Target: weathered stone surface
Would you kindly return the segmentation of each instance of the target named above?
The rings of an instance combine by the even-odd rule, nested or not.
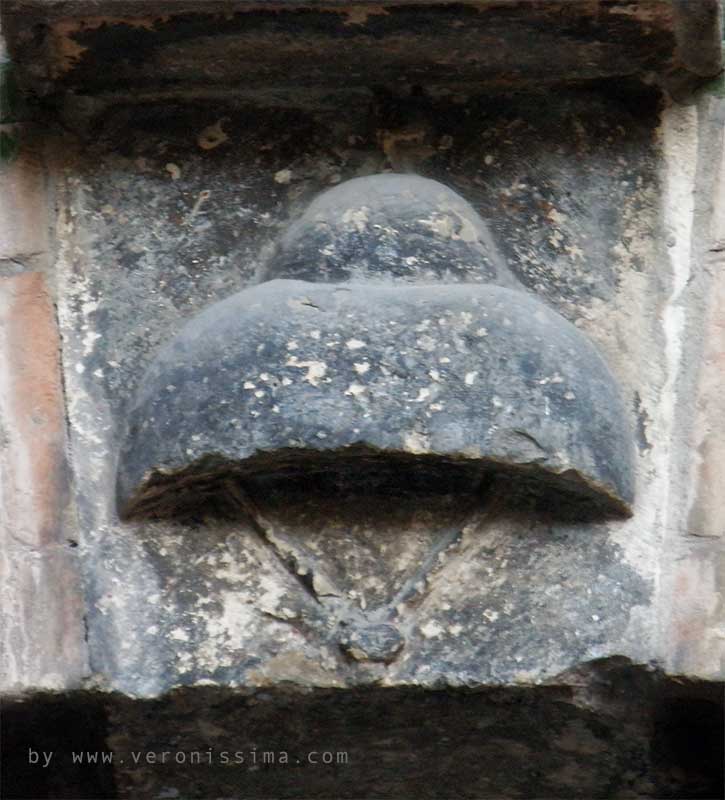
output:
[[[241,103],[141,106],[113,113],[82,147],[66,137],[55,165],[60,238],[57,266],[75,486],[87,603],[87,632],[99,694],[108,713],[107,729],[96,719],[89,739],[35,703],[14,709],[13,748],[2,748],[18,764],[37,740],[53,746],[66,735],[95,750],[107,746],[127,758],[114,764],[120,796],[296,796],[341,797],[429,795],[716,797],[722,785],[722,685],[717,670],[719,601],[714,543],[687,534],[690,505],[682,465],[692,464],[693,440],[686,436],[699,362],[688,342],[698,343],[714,272],[696,260],[699,231],[692,202],[710,202],[701,179],[717,163],[708,147],[707,106],[659,108],[652,94],[626,95],[585,91],[462,98],[403,94],[395,114],[368,116],[367,94],[306,109]],[[115,513],[115,460],[132,397],[155,354],[201,310],[253,283],[264,251],[320,190],[346,179],[400,166],[401,149],[387,146],[391,129],[404,136],[410,123],[424,139],[403,154],[415,170],[454,186],[489,223],[518,281],[584,332],[605,356],[621,387],[626,410],[637,418],[637,495],[633,518],[584,524],[523,506],[460,504],[460,494],[429,491],[425,484],[357,494],[344,484],[322,497],[307,487],[264,486],[248,519],[119,523]],[[128,750],[154,752],[284,749],[298,755],[323,747],[351,751],[353,768],[294,770],[133,763]],[[38,783],[30,770],[20,773],[26,796],[62,796],[63,776],[49,773]],[[708,675],[708,683],[662,679],[647,663]],[[667,615],[678,602],[684,610],[670,627]],[[84,796],[103,797],[103,780]],[[681,637],[673,660],[672,629]]]
[[[0,165],[0,180],[2,187],[0,194],[0,275],[14,274],[29,268],[43,268],[47,266],[49,221],[46,198],[46,176],[38,157],[34,154],[23,153],[18,159]]]
[[[289,2],[242,3],[229,0],[119,0],[109,9],[89,0],[61,4],[52,0],[6,0],[2,7],[14,55],[35,91],[46,93],[69,89],[129,96],[138,92],[173,94],[222,88],[240,90],[261,87],[299,92],[302,88],[416,84],[495,85],[506,88],[515,83],[579,82],[612,77],[676,79],[716,75],[721,67],[718,0],[603,0],[588,2],[550,0],[546,2],[482,0],[474,3],[408,3],[323,2],[301,9]]]
[[[201,311],[252,285],[278,237],[322,190],[345,180],[391,169],[372,125],[393,125],[367,116],[367,102],[313,110],[234,105],[138,107],[132,116],[113,116],[57,179],[64,246],[59,256],[59,299],[79,514],[88,602],[88,635],[93,668],[114,689],[133,696],[158,696],[175,687],[209,682],[235,690],[288,683],[324,687],[360,686],[379,681],[392,686],[479,686],[547,680],[580,663],[616,653],[645,663],[654,653],[652,596],[661,530],[653,521],[666,469],[653,455],[653,431],[666,414],[658,396],[665,377],[659,314],[669,294],[661,273],[667,237],[661,218],[658,103],[648,94],[633,100],[589,92],[562,93],[561,102],[547,105],[545,95],[433,100],[422,121],[436,153],[409,152],[418,172],[454,187],[486,221],[531,304],[539,297],[592,341],[608,363],[637,422],[637,497],[632,518],[582,524],[528,507],[491,513],[490,492],[480,505],[461,503],[461,494],[410,480],[413,470],[399,470],[408,482],[385,493],[355,492],[355,481],[318,492],[268,485],[252,496],[265,527],[254,526],[254,518],[119,522],[116,511],[116,458],[143,375],[160,350]],[[393,662],[356,661],[340,649],[347,636],[372,624],[392,624],[406,643]],[[228,139],[211,150],[198,145],[203,132],[220,126]],[[307,369],[286,367],[304,387]]]
[[[511,288],[519,286],[498,250],[487,225],[469,203],[445,185],[420,176],[391,173],[352,179],[326,191],[314,199],[301,218],[293,222],[282,236],[278,246],[262,271],[261,280],[283,278],[332,283],[347,281],[398,281],[407,283],[496,282]]]
[[[0,574],[2,578],[2,640],[0,670],[0,692],[17,693],[40,689],[67,689],[78,685],[87,668],[83,625],[84,607],[76,560],[64,519],[68,497],[68,473],[65,455],[65,424],[58,356],[59,342],[53,308],[41,274],[27,273],[11,278],[0,278],[0,540]]]
[[[515,688],[510,691],[450,692],[372,687],[308,693],[269,690],[260,696],[228,698],[213,689],[181,692],[170,698],[141,704],[118,703],[112,711],[113,727],[122,732],[115,740],[116,751],[129,762],[132,749],[169,750],[172,757],[125,773],[119,782],[120,798],[178,792],[178,797],[201,797],[201,780],[211,797],[340,798],[471,798],[608,797],[602,786],[641,795],[656,793],[659,775],[647,748],[652,719],[646,675],[606,676],[606,668],[599,671],[599,691],[591,693],[588,706],[566,687]],[[161,749],[142,714],[156,726],[174,726],[173,739]],[[604,685],[630,700],[628,715],[622,706],[605,701]],[[209,757],[204,731],[218,731],[217,745]],[[193,751],[205,758],[197,767],[188,763]],[[174,762],[176,751],[186,758],[185,766]]]
[[[263,482],[281,477],[349,481],[352,475],[372,488],[411,470],[414,476],[430,468],[441,488],[454,488],[447,478],[464,472],[462,491],[477,492],[485,476],[500,469],[534,485],[544,482],[543,494],[579,497],[609,512],[625,513],[633,497],[630,431],[614,379],[589,341],[561,317],[526,294],[489,285],[461,284],[405,287],[353,284],[330,285],[277,279],[246,290],[213,306],[193,321],[158,355],[143,381],[137,401],[129,413],[129,430],[119,462],[119,493],[122,511],[129,516],[183,516],[203,510],[210,494],[224,495],[223,481],[229,475]]]
[[[697,481],[697,494],[690,513],[688,528],[698,536],[715,539],[725,539],[725,509],[721,501],[721,493],[718,488],[725,473],[725,431],[721,424],[725,417],[725,394],[721,391],[725,373],[725,153],[723,153],[713,186],[713,213],[711,230],[704,238],[707,248],[705,255],[707,265],[715,273],[715,281],[709,294],[697,405],[699,426],[696,432],[699,455]],[[720,140],[725,144],[725,131]],[[725,113],[719,121],[725,120]]]
[[[725,517],[722,488],[725,484],[725,393],[723,389],[725,378],[725,102],[711,106],[709,116],[713,136],[707,143],[708,169],[698,176],[698,193],[713,213],[699,218],[695,233],[698,239],[697,259],[704,269],[692,276],[697,288],[699,336],[689,341],[683,357],[699,365],[687,395],[687,419],[682,424],[682,435],[689,446],[677,468],[677,496],[682,504],[672,515],[680,524],[669,531],[667,546],[673,556],[663,560],[660,601],[663,612],[663,649],[666,653],[666,668],[675,674],[704,676],[712,680],[725,680]]]
[[[353,658],[359,661],[369,661],[390,662],[394,660],[404,646],[405,642],[398,630],[392,625],[383,623],[365,625],[341,639],[341,645],[344,651]]]
[[[81,147],[64,133],[51,182],[60,211],[57,267],[80,548],[85,576],[87,633],[97,691],[31,700],[3,708],[3,758],[15,770],[10,797],[300,797],[442,797],[719,797],[723,786],[722,553],[717,487],[706,480],[718,460],[718,236],[707,244],[714,121],[722,135],[722,100],[704,97],[693,107],[658,106],[655,93],[627,94],[619,82],[590,91],[474,96],[468,84],[579,79],[664,70],[668,85],[714,68],[717,5],[710,2],[490,4],[509,22],[524,8],[534,21],[509,50],[460,28],[429,48],[420,64],[387,57],[356,75],[321,53],[300,54],[300,40],[352,42],[352,58],[375,59],[382,49],[374,35],[401,32],[401,56],[419,30],[455,18],[444,8],[397,10],[344,5],[332,22],[310,8],[272,17],[279,26],[266,37],[285,69],[260,61],[259,34],[271,17],[258,14],[246,43],[234,38],[243,26],[233,12],[207,26],[198,17],[148,22],[148,11],[239,10],[225,3],[119,1],[113,14],[135,12],[138,19],[79,20],[76,11],[99,13],[104,1],[77,2],[12,3],[21,36],[14,41],[26,82],[43,94],[86,86],[93,94],[67,92],[66,121],[131,97],[155,103],[111,110]],[[388,169],[417,171],[455,186],[489,222],[518,282],[588,334],[618,377],[627,414],[637,417],[637,500],[632,519],[586,523],[518,504],[507,482],[492,484],[483,504],[461,504],[461,494],[423,480],[355,494],[356,474],[324,494],[308,483],[262,486],[244,519],[118,523],[114,508],[115,459],[134,392],[157,350],[204,308],[253,282],[264,250],[316,192],[341,180]],[[104,769],[78,771],[66,758],[75,743],[85,750],[113,749],[117,790]],[[50,605],[66,568],[17,596]],[[427,87],[383,98],[366,87],[377,76]],[[57,752],[57,761],[40,778],[27,763],[27,750],[40,744]],[[306,752],[347,750],[350,765],[305,764]],[[251,752],[288,752],[305,766],[253,763]],[[245,751],[244,767],[192,761],[222,751]],[[341,77],[360,90],[341,96],[305,91]],[[572,57],[556,64],[551,45],[563,36]],[[284,91],[257,91],[265,81],[295,80]],[[18,574],[39,563],[19,549]],[[224,25],[242,52],[216,37]],[[299,16],[322,33],[307,40]],[[502,54],[490,70],[475,57]],[[203,96],[190,106],[163,100]],[[517,68],[510,55],[532,56]],[[142,765],[130,753],[153,756]]]
[[[29,703],[3,703],[3,795],[10,800],[90,798],[97,800],[254,798],[322,798],[399,800],[414,795],[423,798],[582,798],[718,798],[723,793],[723,695],[705,684],[687,684],[663,680],[656,672],[621,661],[593,663],[589,669],[565,676],[572,685],[525,686],[465,691],[394,689],[383,687],[301,692],[283,688],[246,693],[209,687],[175,692],[157,700],[135,701],[120,695],[44,696]],[[112,754],[114,763],[73,763],[72,752]],[[37,752],[40,763],[28,763],[29,748]]]
[[[398,793],[422,770],[431,794],[474,785],[478,796],[502,796],[521,771],[521,793],[596,796],[595,784],[614,794],[687,796],[688,781],[714,764],[720,706],[673,719],[661,694],[643,707],[642,665],[667,653],[658,633],[666,611],[655,589],[674,553],[663,508],[684,504],[672,465],[689,452],[679,440],[672,389],[675,385],[688,415],[697,358],[678,360],[676,312],[703,319],[688,293],[675,295],[673,286],[709,286],[706,269],[687,279],[692,233],[672,223],[687,217],[698,141],[706,139],[695,108],[660,108],[651,94],[628,97],[583,91],[544,95],[432,100],[420,123],[434,152],[410,151],[416,171],[455,187],[488,223],[514,275],[525,288],[575,325],[601,351],[620,385],[625,407],[636,419],[636,499],[633,518],[589,523],[553,518],[541,511],[461,505],[460,495],[391,488],[387,494],[356,493],[342,485],[321,498],[301,483],[294,492],[272,485],[254,495],[256,515],[247,519],[118,522],[115,503],[116,453],[145,370],[164,346],[204,309],[254,284],[270,246],[319,192],[343,180],[391,168],[375,131],[394,123],[367,117],[367,101],[311,110],[234,105],[136,107],[130,116],[113,114],[67,169],[56,174],[64,246],[58,260],[65,368],[87,595],[88,633],[93,668],[109,690],[109,745],[118,750],[226,749],[245,730],[245,743],[305,749],[299,735],[315,725],[311,740],[345,729],[359,744],[354,769],[302,774],[265,769],[234,773],[171,765],[116,765],[120,793],[130,797],[177,792],[182,796],[286,796],[305,788],[314,797]],[[527,743],[533,732],[557,730],[561,699],[542,683],[555,683],[577,698],[572,715],[604,743],[604,755],[581,754],[593,741],[585,734],[543,736],[509,759],[506,772],[482,770],[473,756],[425,771],[435,754],[453,757],[461,724],[455,709],[472,709],[466,738],[496,766],[511,741]],[[357,660],[345,647],[379,624],[392,627],[405,642],[392,660]],[[699,754],[683,766],[668,747],[650,761],[639,755],[653,739],[650,713],[664,732],[687,732]],[[431,727],[431,755],[408,769],[421,724],[421,706],[445,719]],[[613,718],[590,708],[592,692],[602,690],[610,713],[616,698],[627,698]],[[227,139],[211,150],[197,144],[204,131],[221,127]],[[381,717],[395,727],[395,742],[379,745]],[[598,672],[622,662],[621,683]],[[506,745],[490,744],[494,733],[505,732]],[[369,768],[387,753],[379,774]],[[500,690],[489,706],[482,696]]]

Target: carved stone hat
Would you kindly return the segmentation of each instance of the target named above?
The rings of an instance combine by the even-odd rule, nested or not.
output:
[[[395,174],[353,179],[321,194],[282,237],[259,282],[208,308],[190,321],[151,363],[130,411],[118,467],[118,505],[124,517],[182,517],[223,498],[230,480],[264,488],[265,483],[283,481],[325,489],[352,481],[380,490],[392,481],[474,493],[492,476],[502,476],[546,503],[579,502],[603,514],[626,514],[633,498],[632,443],[625,410],[614,378],[594,346],[578,329],[519,285],[498,253],[486,223],[466,201],[444,185],[421,177]]]

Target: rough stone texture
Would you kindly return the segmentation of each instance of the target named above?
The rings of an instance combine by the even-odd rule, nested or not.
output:
[[[715,369],[701,366],[704,353],[717,355],[717,254],[711,231],[714,166],[722,158],[722,85],[683,107],[661,103],[658,94],[621,83],[545,92],[480,95],[446,66],[449,83],[420,91],[359,89],[351,92],[257,92],[248,86],[222,99],[215,82],[148,86],[147,105],[114,105],[114,95],[66,94],[66,122],[83,109],[88,139],[78,142],[65,130],[49,154],[59,216],[56,268],[77,518],[90,650],[88,692],[14,702],[1,754],[16,768],[11,797],[263,797],[310,796],[507,796],[708,798],[722,796],[723,711],[721,538],[692,535],[718,529],[718,518],[694,452],[705,441],[703,466],[717,458]],[[348,179],[388,170],[410,170],[442,181],[466,197],[489,226],[518,283],[587,334],[611,366],[636,429],[636,502],[631,520],[572,521],[513,504],[462,505],[458,496],[421,486],[372,496],[345,487],[321,497],[307,486],[256,495],[245,519],[119,523],[115,510],[116,458],[130,405],[154,354],[204,308],[254,283],[285,226],[322,190]],[[27,767],[27,748],[44,744],[65,756],[74,743],[117,753],[282,749],[304,756],[309,749],[352,752],[352,768],[193,767],[116,761],[111,776],[60,766],[41,775]],[[601,30],[640,59],[672,52],[672,40],[654,19],[644,41],[643,14],[694,5],[612,3],[600,17],[623,25]],[[37,43],[118,45],[120,35],[149,62],[175,48],[144,45],[145,27],[112,24],[77,28],[34,29]],[[105,71],[90,50],[67,75],[84,80],[134,74],[133,62]],[[546,8],[558,13],[569,38],[579,30],[563,4],[537,4],[538,24],[554,23]],[[202,63],[246,75],[213,37],[204,46],[223,55]],[[49,91],[44,62],[26,40],[22,58],[38,65],[37,91]],[[395,63],[396,80],[423,74]],[[605,46],[603,57],[615,72],[623,67]],[[580,70],[582,49],[572,45],[572,62]],[[44,7],[68,14],[69,4],[49,3]],[[178,20],[161,30],[176,36]],[[693,397],[707,399],[694,415]]]
[[[0,278],[0,351],[2,362],[0,391],[0,572],[2,576],[2,639],[0,673],[0,691],[7,694],[40,689],[69,689],[76,686],[87,670],[83,624],[84,606],[75,553],[66,537],[70,535],[64,519],[68,495],[68,475],[65,457],[65,426],[59,362],[59,344],[54,312],[41,274],[29,273],[10,278]]]
[[[529,81],[538,85],[565,80],[579,82],[619,76],[657,78],[677,85],[697,77],[716,75],[721,67],[718,0],[594,0],[587,2],[548,0],[544,2],[483,0],[470,4],[317,2],[302,9],[289,2],[240,3],[235,2],[160,0],[150,6],[141,0],[115,2],[110,8],[91,2],[56,3],[51,0],[6,0],[3,6],[13,56],[24,69],[26,83],[41,94],[80,88],[86,93],[147,94],[208,91],[210,87],[291,89],[292,93],[309,86],[340,87],[442,83],[451,85],[494,83],[503,88]],[[77,113],[83,102],[72,104]]]
[[[723,389],[725,358],[725,151],[723,144],[725,128],[725,108],[721,101],[710,104],[707,120],[705,153],[709,163],[696,177],[702,193],[699,201],[712,215],[700,208],[699,225],[694,229],[699,241],[695,256],[703,272],[692,274],[692,281],[708,287],[699,307],[702,328],[688,324],[690,335],[683,356],[700,365],[690,394],[683,398],[683,412],[688,418],[681,423],[681,434],[688,445],[687,458],[675,466],[681,505],[672,515],[678,522],[677,534],[670,530],[667,544],[674,557],[664,562],[661,582],[664,608],[663,641],[667,667],[673,674],[695,674],[715,680],[723,680],[725,673],[725,518],[723,512],[723,478],[725,467],[725,438],[722,425],[725,413]]]
[[[260,280],[283,278],[332,283],[354,280],[411,283],[494,282],[514,288],[520,288],[500,253],[486,224],[468,202],[443,184],[415,175],[384,174],[348,180],[316,197],[300,218],[285,231],[262,272]]]
[[[337,600],[319,601],[327,578],[364,623],[365,606],[383,611],[439,543],[451,545],[440,570],[432,569],[428,583],[400,612],[406,645],[385,681],[428,685],[542,680],[589,659],[617,653],[645,663],[653,656],[653,594],[661,532],[655,521],[666,471],[651,436],[667,411],[658,398],[668,375],[658,311],[670,293],[663,276],[668,234],[660,215],[658,105],[646,94],[633,103],[599,94],[571,92],[543,114],[540,95],[430,101],[435,153],[415,155],[418,170],[457,189],[489,223],[517,281],[591,338],[612,369],[637,432],[637,498],[632,521],[582,524],[533,516],[489,518],[481,509],[456,507],[452,499],[394,494],[374,500],[344,496],[323,515],[316,510],[314,497],[254,496],[277,541],[276,550],[249,521],[120,524],[115,509],[116,453],[142,376],[156,354],[197,312],[251,284],[290,217],[298,217],[322,188],[390,167],[376,135],[377,112],[350,100],[344,121],[334,106],[314,111],[236,106],[136,110],[119,152],[112,117],[76,161],[58,165],[63,249],[58,260],[65,372],[69,395],[84,568],[88,579],[89,639],[94,668],[113,687],[133,695],[155,695],[175,686],[208,681],[247,686],[286,680],[331,687],[382,678],[380,664],[352,662],[340,652]],[[290,562],[305,555],[321,578],[311,592]],[[199,145],[199,136],[218,123],[228,139],[209,150]]]
[[[2,742],[3,796],[9,800],[81,800],[207,798],[292,798],[296,797],[343,798],[379,797],[394,800],[410,796],[476,798],[614,798],[717,798],[723,796],[723,699],[715,687],[664,680],[654,672],[621,661],[594,663],[590,668],[566,676],[566,684],[459,692],[372,688],[310,692],[283,688],[247,693],[201,687],[146,701],[86,694],[36,697],[32,703],[3,703],[3,725],[13,733]],[[113,754],[113,764],[73,764],[72,751]],[[28,764],[28,747],[53,756],[48,768]]]
[[[699,491],[692,508],[688,528],[697,535],[710,538],[725,538],[725,512],[719,500],[717,487],[720,475],[725,474],[725,433],[719,423],[725,416],[725,397],[719,389],[725,368],[725,155],[722,156],[719,169],[714,170],[713,211],[709,234],[704,237],[706,264],[714,279],[708,302],[699,395],[697,403],[701,425],[698,444],[700,455],[697,466]],[[722,119],[715,116],[715,122],[722,124]]]
[[[420,482],[431,472],[440,491],[452,490],[458,472],[463,495],[480,493],[484,477],[499,470],[536,488],[553,507],[551,493],[601,506],[602,512],[626,513],[633,496],[631,429],[612,374],[588,341],[572,324],[522,292],[489,285],[465,284],[396,287],[353,283],[330,285],[276,279],[241,292],[201,313],[157,356],[143,379],[138,399],[128,413],[129,429],[120,454],[118,496],[128,516],[175,516],[202,513],[212,494],[223,495],[225,475],[260,484],[278,479],[366,482],[370,491],[408,476]]]
[[[136,709],[120,703],[113,711],[113,725],[121,732],[114,744],[120,754],[146,745],[159,755],[155,766],[121,778],[120,797],[159,796],[162,791],[179,790],[179,796],[245,797],[402,798],[451,798],[611,797],[613,787],[619,796],[638,796],[654,790],[648,739],[644,733],[652,724],[646,679],[638,675],[632,682],[641,692],[639,699],[621,684],[635,711],[625,718],[623,704],[608,702],[593,692],[587,709],[578,705],[576,693],[563,687],[453,694],[398,689],[333,691],[305,694],[268,691],[264,695],[221,699],[215,690],[203,689],[196,695],[184,691],[171,700],[142,703],[146,716],[157,724],[185,718],[163,744],[151,738]],[[189,759],[194,751],[203,758],[202,765],[181,767],[171,760],[179,750]],[[219,747],[209,754],[205,729],[220,729]],[[297,719],[295,727],[281,729],[279,719]],[[322,764],[324,752],[333,763]],[[168,752],[165,765],[161,761],[163,750]],[[201,786],[213,794],[200,795]],[[604,673],[602,683],[613,677]]]
[[[30,268],[46,269],[48,259],[48,235],[49,223],[46,199],[46,178],[38,155],[25,152],[21,157],[2,165],[0,173],[3,188],[0,194],[0,275],[12,275]]]
[[[315,109],[234,104],[165,105],[112,112],[87,143],[65,138],[52,163],[59,209],[58,291],[72,449],[93,685],[114,691],[107,696],[108,736],[97,726],[97,747],[175,749],[177,745],[226,746],[225,715],[241,720],[273,694],[253,741],[297,741],[295,731],[333,729],[338,700],[364,690],[345,717],[348,725],[399,692],[436,706],[451,722],[432,727],[436,742],[458,728],[453,708],[498,686],[507,698],[522,686],[532,704],[544,682],[575,687],[571,718],[588,721],[592,686],[606,687],[607,698],[629,698],[600,733],[608,751],[592,768],[609,795],[710,797],[719,767],[717,741],[722,707],[705,686],[683,683],[683,699],[671,700],[658,688],[640,715],[639,664],[667,661],[671,643],[664,628],[677,598],[666,579],[686,529],[679,468],[691,451],[683,432],[694,386],[699,358],[685,358],[683,331],[698,332],[713,273],[701,269],[692,245],[711,213],[691,200],[696,174],[711,173],[716,153],[709,129],[721,101],[661,109],[656,96],[561,91],[555,105],[539,94],[465,98],[400,96],[393,112],[352,94],[341,117],[335,96]],[[407,117],[424,133],[403,155],[420,173],[444,181],[463,195],[488,223],[519,285],[578,327],[602,353],[619,383],[636,431],[637,496],[632,520],[584,523],[500,504],[462,506],[456,496],[409,488],[373,497],[341,486],[336,496],[269,488],[243,520],[196,519],[189,523],[119,523],[115,509],[116,458],[131,404],[152,358],[201,310],[254,283],[280,235],[321,190],[349,178],[389,170],[402,153],[385,148],[380,130],[404,129]],[[114,769],[123,796],[209,796],[205,778],[191,770],[117,764]],[[583,733],[549,776],[549,750],[526,777],[541,795],[580,796],[592,776],[579,770]],[[232,795],[286,796],[300,790],[297,774],[249,770],[230,788],[228,773],[215,773],[211,785]],[[365,766],[304,776],[311,793],[353,796],[372,773]],[[412,699],[398,719],[386,773],[398,775],[422,722]],[[541,716],[530,710],[505,738],[525,741],[531,730],[554,726],[560,703],[543,689]],[[475,774],[481,791],[500,797],[511,789],[511,771]],[[682,741],[657,742],[671,726],[700,752],[690,760]],[[625,656],[620,679],[602,678],[597,659],[608,669]],[[511,765],[532,764],[538,746],[512,757]],[[474,706],[483,720],[497,713],[485,704]],[[380,732],[376,717],[357,729]],[[718,587],[703,595],[715,610]],[[634,726],[625,737],[617,736],[624,721]],[[373,753],[373,733],[359,747]],[[495,746],[491,764],[505,757]]]

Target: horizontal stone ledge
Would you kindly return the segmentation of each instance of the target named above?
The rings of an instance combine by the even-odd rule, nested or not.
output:
[[[717,797],[722,784],[723,684],[671,680],[643,667],[615,657],[583,665],[579,671],[556,685],[521,685],[459,690],[422,690],[417,687],[372,687],[325,691],[286,685],[254,691],[204,685],[152,699],[135,699],[118,694],[75,693],[4,704],[5,745],[3,751],[6,796],[14,798],[91,797],[98,799],[149,797],[299,797],[302,784],[305,798],[409,797],[413,786],[422,797],[599,797],[603,785],[612,796],[651,797]],[[99,753],[97,763],[74,762],[72,753]]]
[[[684,76],[707,78],[722,70],[719,0],[641,0],[634,2],[515,1],[503,4],[492,0],[465,3],[399,2],[394,3],[277,1],[256,3],[224,0],[91,0],[5,0],[2,26],[25,85],[42,94],[67,91],[88,93],[123,92],[129,95],[163,88],[181,95],[189,91],[284,86],[343,88],[377,85],[437,84],[509,87],[520,83],[543,84],[625,77],[681,83]]]

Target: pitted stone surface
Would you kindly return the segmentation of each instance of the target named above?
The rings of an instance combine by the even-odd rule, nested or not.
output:
[[[632,521],[594,525],[533,520],[526,511],[508,518],[473,517],[423,596],[409,596],[394,623],[407,643],[393,663],[359,661],[343,656],[326,605],[342,604],[331,588],[355,603],[374,628],[383,617],[366,599],[400,598],[394,586],[417,584],[421,533],[451,532],[462,522],[432,513],[431,499],[416,499],[410,524],[396,514],[398,497],[381,509],[380,496],[335,498],[329,509],[305,494],[316,524],[302,525],[288,494],[278,493],[262,510],[278,529],[290,520],[287,539],[318,546],[317,600],[277,564],[256,530],[243,523],[180,526],[167,523],[120,525],[110,511],[118,429],[128,398],[157,346],[201,308],[243,286],[254,269],[258,244],[323,185],[383,167],[369,151],[391,131],[362,140],[361,129],[328,128],[315,138],[306,127],[275,146],[275,129],[257,108],[223,117],[226,142],[217,150],[197,152],[180,108],[155,109],[159,126],[137,126],[145,111],[135,109],[112,137],[94,137],[75,172],[53,176],[61,209],[59,282],[69,420],[87,593],[86,631],[92,654],[93,687],[112,717],[84,750],[113,748],[120,796],[298,796],[302,781],[309,796],[547,796],[639,796],[719,796],[723,747],[707,728],[722,732],[722,685],[715,703],[666,703],[658,660],[686,693],[692,674],[722,676],[717,599],[725,572],[719,568],[716,516],[696,516],[684,466],[692,463],[693,376],[701,369],[698,293],[711,294],[716,271],[697,259],[698,241],[707,241],[688,201],[708,205],[703,179],[717,162],[707,144],[708,104],[656,114],[617,94],[630,110],[606,114],[589,98],[499,101],[488,96],[458,116],[436,112],[422,170],[458,187],[497,227],[500,242],[521,281],[591,335],[619,376],[629,412],[638,415],[638,507]],[[203,753],[262,747],[304,752],[328,743],[351,753],[349,769],[237,769],[156,764],[137,770],[127,749],[154,753],[166,747]],[[718,414],[705,402],[703,466],[711,468]],[[671,624],[677,640],[657,641],[670,603],[682,610]],[[218,129],[224,110],[215,102],[197,130]],[[17,565],[35,575],[36,556],[19,548]],[[621,21],[632,20],[631,3],[608,4]],[[62,795],[54,773],[46,779],[50,796]],[[89,61],[95,75],[118,78]],[[318,579],[323,566],[336,585]],[[38,716],[44,737],[52,725]],[[27,762],[27,747],[14,749]]]
[[[374,661],[387,663],[394,660],[404,646],[404,639],[396,628],[389,624],[371,624],[352,631],[349,635],[342,638],[340,647],[351,657],[358,661]]]
[[[88,601],[88,636],[93,668],[115,692],[147,697],[209,681],[232,689],[293,683],[341,687],[384,681],[386,686],[471,686],[544,681],[588,660],[622,654],[644,663],[653,654],[653,595],[662,527],[652,519],[663,498],[660,478],[666,466],[654,445],[665,433],[659,392],[665,381],[660,318],[671,288],[661,279],[668,233],[661,221],[659,119],[651,105],[588,92],[562,95],[560,104],[547,103],[547,95],[512,95],[493,104],[490,97],[436,100],[425,120],[436,155],[413,168],[456,188],[491,225],[507,261],[526,289],[563,315],[595,343],[618,378],[628,415],[639,417],[638,498],[635,517],[591,525],[522,513],[510,527],[491,520],[473,527],[430,581],[428,601],[414,595],[395,621],[407,643],[392,665],[350,660],[339,649],[340,630],[327,627],[335,596],[317,602],[262,542],[246,520],[118,523],[114,490],[117,454],[137,388],[157,354],[198,312],[254,283],[260,256],[319,193],[335,183],[388,168],[373,131],[408,123],[376,117],[365,140],[367,102],[346,104],[344,113],[237,107],[137,107],[121,139],[100,135],[85,146],[77,170],[58,177],[67,247],[59,264],[59,302],[72,448]],[[444,532],[466,525],[458,494],[416,495],[407,483],[396,493],[364,492],[315,496],[300,485],[305,514],[282,487],[252,494],[278,534],[319,558],[316,566],[371,622],[388,621],[387,608]],[[200,148],[195,137],[222,118],[228,141],[211,151]],[[409,497],[414,510],[404,514],[401,506]],[[452,511],[433,513],[436,501]],[[419,465],[422,456],[402,454]],[[410,478],[413,466],[397,472]]]
[[[677,77],[716,75],[721,68],[718,0],[549,0],[537,4],[527,0],[479,0],[474,3],[423,2],[367,3],[362,0],[321,0],[303,8],[291,0],[244,4],[220,0],[112,0],[107,9],[96,0],[5,0],[2,11],[12,56],[21,64],[23,81],[41,95],[68,89],[84,96],[107,93],[136,99],[159,90],[182,95],[192,87],[202,94],[222,87],[239,92],[268,87],[297,94],[311,87],[325,88],[444,84],[465,92],[467,86],[490,87],[581,83],[609,78],[643,77],[673,83]]]
[[[317,196],[302,216],[291,225],[282,237],[274,257],[264,270],[263,279],[286,278],[335,283],[350,280],[400,281],[411,283],[459,282],[496,282],[513,287],[517,284],[497,249],[487,224],[466,200],[442,183],[416,175],[380,174],[349,180]]]
[[[587,339],[560,316],[526,294],[488,285],[389,287],[353,284],[329,285],[279,280],[245,290],[215,305],[190,322],[153,362],[131,411],[119,466],[119,499],[124,515],[169,517],[206,503],[230,471],[245,478],[337,476],[345,473],[385,481],[387,475],[434,473],[436,481],[465,473],[469,491],[491,469],[515,469],[524,480],[548,484],[555,494],[580,495],[610,512],[625,512],[632,497],[630,438],[625,413],[610,371]]]
[[[0,545],[0,692],[9,694],[42,690],[62,690],[79,685],[88,664],[83,627],[83,598],[73,531],[66,521],[69,481],[67,461],[62,384],[58,361],[59,339],[52,302],[44,277],[38,273],[28,273],[0,279]]]

